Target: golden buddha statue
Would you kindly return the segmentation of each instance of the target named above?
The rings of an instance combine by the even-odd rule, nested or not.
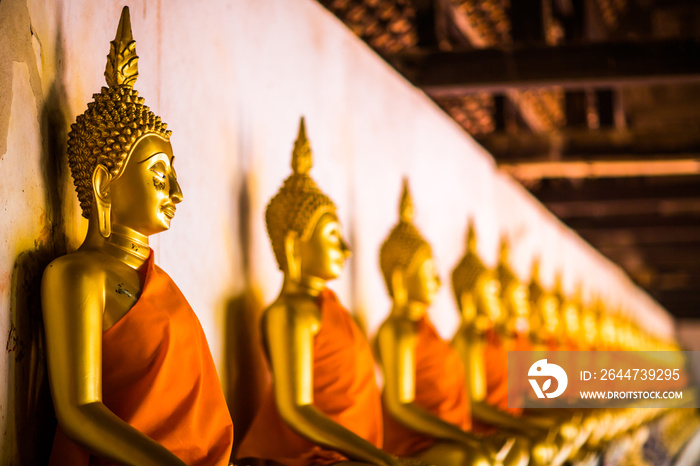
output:
[[[579,349],[581,344],[584,339],[581,313],[582,301],[582,286],[579,284],[573,297],[569,297],[564,294],[560,281],[558,281],[555,291],[555,295],[559,303],[560,314],[559,319],[561,323],[562,336],[561,341],[561,349],[567,351],[574,351]]]
[[[279,268],[285,274],[280,296],[264,311],[261,321],[263,343],[272,373],[272,386],[264,397],[260,408],[237,453],[238,458],[266,458],[284,464],[332,464],[349,461],[375,465],[398,465],[404,462],[381,450],[383,430],[380,393],[375,380],[374,363],[369,344],[349,313],[339,302],[334,293],[325,286],[327,282],[340,276],[350,250],[343,237],[334,202],[321,191],[309,174],[312,164],[312,155],[302,117],[292,156],[292,173],[268,205],[266,212],[267,229]]]
[[[505,323],[502,327],[504,341],[507,349],[517,351],[527,351],[532,349],[529,343],[530,315],[529,288],[519,280],[513,272],[509,264],[509,244],[504,236],[501,241],[499,261],[496,270],[501,292],[500,297],[505,313]]]
[[[380,267],[393,304],[390,314],[378,330],[375,342],[378,358],[384,373],[384,389],[383,394],[385,449],[395,455],[416,457],[438,466],[478,465],[499,464],[505,459],[506,464],[519,464],[512,461],[515,450],[508,459],[512,445],[492,438],[476,436],[469,432],[471,427],[470,404],[465,382],[464,367],[456,351],[438,335],[426,312],[440,285],[430,246],[413,223],[413,205],[406,180],[404,179],[398,222],[382,245],[380,251]]]
[[[560,330],[559,303],[555,294],[548,290],[545,290],[540,282],[539,271],[539,260],[535,260],[533,264],[533,268],[530,286],[529,285],[530,298],[532,305],[531,322],[531,339],[534,346],[533,350],[559,350],[559,344]],[[556,280],[560,280],[560,275],[558,275]]]
[[[597,297],[589,304],[581,308],[581,320],[583,341],[582,342],[582,349],[589,351],[598,349],[598,315],[603,306],[601,299]]]
[[[203,330],[194,312],[171,278],[154,263],[148,236],[167,230],[183,197],[173,165],[173,154],[166,126],[144,103],[133,88],[138,72],[128,8],[124,7],[105,73],[107,84],[70,129],[67,154],[83,214],[89,220],[86,238],[76,251],[53,261],[45,270],[42,283],[42,303],[46,337],[49,378],[58,425],[49,465],[127,464],[132,465],[229,465],[233,436],[233,426]]]
[[[466,369],[473,418],[481,423],[497,427],[503,431],[537,437],[546,431],[550,423],[531,422],[521,417],[522,409],[508,408],[507,373],[507,347],[503,336],[509,333],[508,328],[518,325],[515,320],[508,317],[501,304],[501,287],[496,273],[484,265],[476,251],[476,236],[473,223],[469,221],[466,253],[452,273],[453,292],[461,315],[461,323],[451,342],[460,356]],[[506,280],[506,287],[511,295],[512,301],[506,304],[511,309],[522,305],[518,291],[523,289]],[[523,311],[517,309],[513,315]]]

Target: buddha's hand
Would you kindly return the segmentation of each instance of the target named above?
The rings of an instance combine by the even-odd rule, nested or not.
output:
[[[530,463],[534,466],[543,466],[551,464],[557,452],[557,448],[555,444],[551,442],[543,441],[544,442],[539,442],[532,447],[530,457]]]
[[[562,442],[567,443],[572,442],[578,436],[580,431],[579,427],[580,423],[580,419],[574,418],[563,423],[559,426],[558,431],[558,435]]]

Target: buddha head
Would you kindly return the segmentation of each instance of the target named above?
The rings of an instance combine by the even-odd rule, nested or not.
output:
[[[476,251],[476,235],[473,222],[470,220],[468,225],[466,253],[452,272],[452,282],[454,295],[461,313],[463,322],[474,326],[479,330],[485,330],[493,326],[500,327],[503,323],[505,316],[500,303],[500,285],[495,273],[484,265]]]
[[[580,283],[573,298],[569,298],[565,296],[561,287],[556,290],[560,304],[561,319],[564,335],[572,341],[579,341],[582,337],[581,311],[582,293],[582,287]]]
[[[598,317],[599,333],[599,345],[603,348],[615,348],[617,345],[617,338],[618,336],[616,323],[617,319],[617,312],[612,312],[611,308],[607,310],[603,310]]]
[[[545,290],[540,281],[539,266],[539,259],[536,259],[533,264],[533,268],[529,292],[532,305],[532,310],[530,322],[531,329],[531,333],[537,340],[542,341],[553,338],[557,338],[560,322],[558,313],[559,311],[559,302],[552,292]]]
[[[306,134],[305,124],[303,116],[300,121],[298,136],[294,144],[291,163],[292,173],[269,203],[266,210],[266,226],[278,266],[292,282],[315,280],[322,283],[340,276],[346,260],[350,255],[350,250],[342,235],[340,223],[336,213],[336,207],[332,200],[318,188],[317,184],[309,174],[312,164],[312,153]]]
[[[424,307],[431,304],[440,286],[440,282],[436,269],[430,245],[423,237],[413,223],[414,209],[407,179],[404,178],[401,198],[399,208],[399,221],[394,227],[380,248],[380,267],[389,293],[396,304],[415,303],[426,305],[420,307],[424,312]]]
[[[82,115],[78,116],[68,135],[68,159],[83,217],[97,219],[100,233],[104,237],[110,237],[113,224],[130,228],[146,236],[168,229],[182,195],[172,163],[172,148],[169,140],[171,133],[164,122],[149,109],[133,87],[138,75],[138,60],[132,35],[128,7],[124,7],[115,38],[112,42],[105,72],[107,87],[103,87]]]
[[[598,325],[597,321],[600,309],[604,306],[600,298],[596,298],[592,303],[582,308],[581,319],[583,340],[588,348],[595,348],[597,343],[598,335]]]
[[[497,268],[497,275],[500,283],[501,297],[506,317],[505,328],[509,335],[526,334],[529,332],[529,317],[530,312],[529,297],[529,290],[524,284],[520,282],[513,272],[509,265],[509,254],[510,248],[507,240],[504,236],[501,241],[499,262]]]

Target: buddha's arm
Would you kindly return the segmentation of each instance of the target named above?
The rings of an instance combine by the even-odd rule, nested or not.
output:
[[[474,332],[470,332],[465,329],[460,329],[453,340],[452,344],[464,365],[467,376],[467,386],[471,402],[472,416],[482,422],[496,426],[510,432],[534,438],[542,435],[555,424],[547,419],[525,419],[521,417],[516,417],[486,403],[486,381],[484,353],[484,344],[482,336]]]
[[[281,417],[293,430],[313,443],[339,451],[352,459],[383,466],[391,466],[399,464],[393,457],[329,418],[314,407],[313,389],[313,321],[297,314],[288,305],[277,304],[267,310],[264,322],[264,328],[274,381],[274,393],[275,401]]]
[[[477,450],[489,455],[481,439],[433,415],[415,404],[415,347],[410,326],[415,324],[407,322],[388,322],[380,328],[377,337],[377,346],[379,351],[385,378],[384,397],[385,407],[398,421],[416,431],[441,439],[453,441]]]
[[[516,434],[524,435],[531,438],[541,438],[549,429],[555,425],[553,421],[547,418],[537,418],[515,417],[482,401],[472,403],[471,407],[473,417],[485,423],[496,426],[505,431]]]
[[[466,388],[472,404],[483,401],[486,397],[487,386],[486,381],[486,371],[484,355],[484,347],[483,336],[467,328],[461,327],[457,332],[452,340],[451,344],[459,356],[464,366],[466,378]]]
[[[60,425],[67,436],[96,455],[112,461],[127,465],[185,465],[175,455],[119,418],[102,403],[102,324],[104,304],[104,277],[101,270],[63,259],[51,263],[44,273],[42,284],[42,306],[46,334],[47,354],[50,382],[56,414]]]

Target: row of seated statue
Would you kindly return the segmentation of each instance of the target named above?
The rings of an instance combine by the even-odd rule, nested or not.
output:
[[[595,452],[606,440],[630,431],[660,414],[662,410],[526,412],[508,407],[506,359],[509,349],[633,349],[661,345],[628,321],[543,288],[535,275],[529,289],[509,269],[505,249],[496,271],[485,266],[476,253],[474,232],[469,233],[467,251],[451,277],[462,323],[451,344],[439,337],[426,312],[440,284],[430,246],[413,223],[413,205],[405,182],[398,222],[380,249],[380,266],[394,306],[377,333],[373,348],[326,283],[339,276],[350,253],[333,202],[310,177],[311,151],[302,119],[292,158],[292,172],[266,209],[266,223],[274,254],[285,279],[279,297],[265,310],[261,322],[264,347],[273,381],[237,453],[237,464],[325,465],[329,464],[552,465]],[[70,128],[67,153],[82,211],[89,224],[86,237],[79,249],[53,261],[43,274],[42,302],[50,383],[58,423],[50,465],[228,465],[232,456],[233,425],[206,339],[196,316],[177,286],[154,262],[148,237],[168,229],[183,195],[177,180],[169,131],[133,88],[137,75],[137,59],[128,11],[124,8],[105,73],[107,83]],[[384,388],[380,391],[375,378],[375,357],[383,372]]]

